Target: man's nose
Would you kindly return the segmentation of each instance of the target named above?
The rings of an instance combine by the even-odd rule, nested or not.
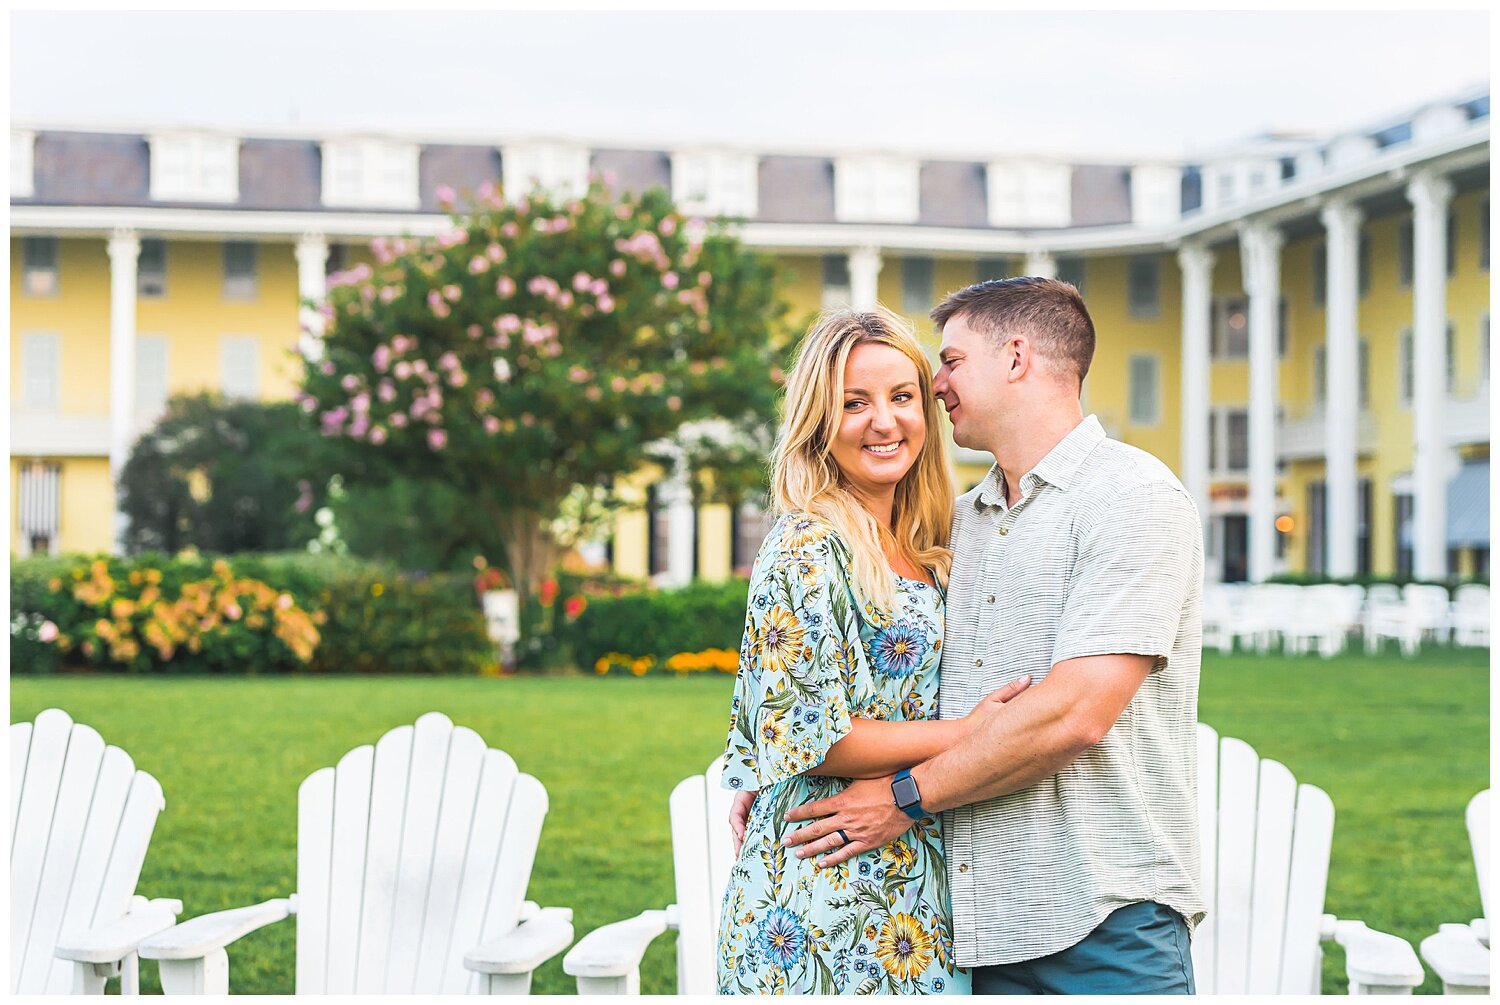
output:
[[[946,375],[946,367],[942,367],[935,373],[933,385],[935,396],[940,397],[948,392],[948,383]]]

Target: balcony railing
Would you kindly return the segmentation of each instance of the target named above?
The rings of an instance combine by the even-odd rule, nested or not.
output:
[[[1283,460],[1321,459],[1326,453],[1326,418],[1323,406],[1317,404],[1300,413],[1283,417],[1278,426],[1277,441],[1278,455]],[[1377,423],[1373,413],[1365,408],[1359,412],[1356,436],[1358,454],[1373,454],[1379,441]]]

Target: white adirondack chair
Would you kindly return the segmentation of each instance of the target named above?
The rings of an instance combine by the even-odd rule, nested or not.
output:
[[[1490,620],[1489,597],[1489,588],[1481,584],[1464,584],[1457,589],[1450,611],[1454,645],[1488,647],[1490,638],[1489,625]]]
[[[1424,940],[1421,945],[1422,957],[1442,980],[1446,994],[1488,994],[1490,986],[1490,962],[1491,952],[1488,919],[1491,894],[1489,866],[1490,838],[1490,790],[1486,789],[1474,797],[1467,806],[1466,817],[1476,869],[1483,917],[1466,924],[1443,924],[1437,933]]]
[[[1330,658],[1344,651],[1351,628],[1358,623],[1364,592],[1362,587],[1333,584],[1319,584],[1301,588],[1297,603],[1288,610],[1288,620],[1282,630],[1286,651],[1292,654],[1302,654],[1314,647],[1323,658]]]
[[[519,772],[512,758],[438,712],[387,732],[375,745],[354,748],[337,763],[310,774],[298,791],[297,892],[289,897],[194,918],[142,943],[141,956],[159,960],[165,993],[228,994],[228,961],[225,947],[247,933],[292,915],[296,916],[296,993],[528,993],[533,970],[572,942],[571,910],[539,907],[523,900],[549,801],[539,780]]]
[[[183,906],[176,900],[149,900],[134,894],[157,816],[165,807],[161,786],[118,747],[106,745],[98,732],[56,708],[43,711],[34,721],[10,725],[11,896],[10,986],[13,994],[103,994],[107,978],[119,976],[122,994],[139,993],[137,947],[142,939],[170,927]]]
[[[1346,948],[1350,993],[1409,993],[1424,976],[1411,946],[1396,937],[1372,931],[1359,921],[1341,921],[1323,912],[1334,812],[1326,793],[1310,785],[1297,786],[1287,769],[1275,761],[1262,761],[1242,740],[1220,739],[1210,727],[1198,725],[1200,768],[1199,814],[1203,848],[1203,883],[1209,902],[1208,917],[1191,940],[1199,994],[1319,993],[1322,941],[1335,939]],[[639,964],[650,942],[669,928],[677,932],[678,994],[711,994],[715,988],[715,958],[720,906],[732,862],[732,838],[727,821],[732,794],[718,786],[721,763],[716,760],[705,775],[685,779],[672,793],[670,804],[677,903],[596,929],[578,942],[564,959],[564,971],[576,978],[580,994],[639,994]]]

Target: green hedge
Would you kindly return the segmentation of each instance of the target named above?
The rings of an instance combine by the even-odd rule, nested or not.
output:
[[[586,669],[607,653],[620,652],[635,656],[654,656],[663,661],[680,652],[694,653],[709,649],[738,650],[744,629],[748,588],[748,580],[732,579],[723,583],[697,582],[676,590],[648,590],[611,597],[591,598],[587,607],[572,625],[572,645],[575,664]]]
[[[32,673],[69,669],[186,673],[329,672],[461,674],[479,673],[494,664],[495,656],[468,576],[411,576],[382,565],[339,557],[298,554],[247,554],[224,559],[146,554],[130,558],[88,556],[12,561],[11,650],[13,672]]]

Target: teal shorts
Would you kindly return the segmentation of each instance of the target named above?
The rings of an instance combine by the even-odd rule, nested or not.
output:
[[[1196,994],[1187,925],[1175,911],[1151,901],[1118,908],[1078,944],[1048,956],[1007,964],[972,968],[973,994]]]

